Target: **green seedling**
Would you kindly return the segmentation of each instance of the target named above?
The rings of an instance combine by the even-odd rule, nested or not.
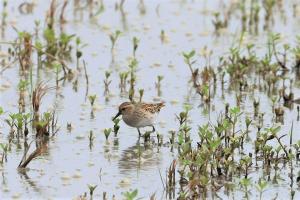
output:
[[[121,33],[121,31],[117,30],[116,29],[115,33],[110,34],[109,36],[111,43],[111,53],[115,52],[114,51],[115,46],[118,38],[120,37]]]
[[[128,191],[123,194],[124,198],[127,200],[132,200],[136,199],[136,198],[138,194],[138,190],[136,189],[133,191]]]
[[[58,85],[59,77],[59,72],[61,71],[62,67],[61,63],[57,62],[52,62],[52,67],[55,71],[56,77],[56,85]]]
[[[93,131],[91,130],[89,133],[89,138],[88,136],[89,140],[89,145],[91,149],[93,145],[93,142],[95,138]]]
[[[24,92],[28,86],[29,84],[29,82],[25,80],[20,80],[19,84],[18,85],[19,91],[20,91]]]
[[[142,100],[144,93],[144,89],[140,89],[139,92],[139,102],[142,102]]]
[[[192,67],[194,63],[195,65],[196,61],[196,60],[193,59],[195,55],[196,51],[195,53],[195,50],[193,50],[189,52],[184,53],[186,52],[183,52],[184,61],[188,66],[190,70],[192,75],[194,74],[194,71]]]
[[[92,107],[93,107],[96,99],[97,95],[89,95],[88,98]]]
[[[7,144],[0,143],[0,148],[2,149],[2,153],[1,164],[5,163],[3,162],[6,161],[7,163],[7,154],[9,149],[9,145]]]
[[[81,45],[81,41],[79,37],[76,37],[76,42],[75,40],[76,44],[76,65],[78,70],[79,68],[79,60],[82,56],[82,52],[80,47]]]
[[[129,65],[128,66],[130,70],[130,72],[135,72],[137,68],[138,64],[138,60],[134,58],[135,59],[131,59]]]
[[[106,128],[105,130],[104,128],[104,134],[107,141],[110,134],[111,134],[112,130],[111,128]]]
[[[127,83],[127,77],[128,79],[129,72],[122,72],[119,74],[120,82],[119,86],[121,90],[121,93],[125,92]]]
[[[169,143],[173,145],[175,141],[175,136],[176,132],[174,131],[169,131],[170,135],[169,141],[171,142]]]
[[[132,41],[133,45],[133,57],[135,58],[136,57],[136,53],[140,40],[138,38],[134,37],[133,37]]]
[[[41,118],[42,119],[35,119],[34,123],[36,130],[36,136],[38,137],[49,136],[50,126],[54,126],[51,123],[54,118],[54,117],[53,113],[48,112],[44,112]],[[55,132],[54,130],[53,134]]]
[[[260,178],[256,186],[256,187],[260,194],[259,196],[260,198],[259,199],[261,200],[262,199],[262,195],[263,193],[266,189],[268,184],[267,183],[267,182]]]
[[[210,89],[208,85],[204,84],[205,85],[201,85],[203,86],[199,88],[197,92],[199,93],[204,101],[205,102],[207,103],[210,102]]]
[[[156,87],[160,86],[161,81],[163,80],[164,76],[160,75],[158,75],[157,78],[157,84],[158,86]]]
[[[94,190],[96,189],[97,185],[88,184],[89,192],[90,196],[93,197]]]
[[[131,102],[134,102],[135,87],[136,77],[135,73],[138,63],[139,62],[135,59],[132,59],[129,64],[130,72],[130,81],[129,79],[130,85],[129,94],[129,98]]]
[[[185,111],[181,112],[180,111],[179,117],[177,114],[176,117],[178,119],[180,126],[184,124],[187,120],[188,118],[188,114],[191,109],[191,107],[186,105],[185,107]]]
[[[104,94],[108,94],[109,92],[109,85],[111,84],[111,80],[109,80],[110,76],[111,76],[111,72],[107,71],[105,73],[105,78],[104,83],[105,89]]]
[[[117,134],[120,128],[119,122],[122,121],[118,118],[117,118],[113,120],[114,124],[113,130],[115,135],[116,137],[117,135]]]
[[[230,122],[231,120],[233,131],[232,129],[233,136],[234,138],[235,132],[235,128],[239,118],[242,114],[242,112],[241,112],[239,107],[233,107],[235,108],[230,108],[229,112],[230,114]]]
[[[248,156],[244,156],[240,161],[241,165],[244,167],[245,173],[245,177],[247,180],[248,176],[249,170],[252,165],[252,157]]]
[[[144,141],[147,142],[151,141],[150,140],[151,133],[154,133],[151,131],[146,131],[143,136],[144,137]]]
[[[249,199],[248,195],[249,197],[249,189],[247,189],[251,186],[252,182],[251,184],[251,179],[247,179],[245,178],[240,181],[240,185],[241,185],[244,191],[245,196],[242,198]]]
[[[70,35],[68,35],[65,33],[61,33],[59,37],[61,38],[59,38],[60,44],[60,51],[64,52],[68,52],[70,51],[69,47],[70,49],[70,43],[75,36],[74,34]],[[76,45],[77,43],[77,38],[76,40]],[[76,56],[77,58],[77,55]]]
[[[252,122],[252,120],[248,117],[245,118],[246,130],[247,134],[249,132],[249,128]]]

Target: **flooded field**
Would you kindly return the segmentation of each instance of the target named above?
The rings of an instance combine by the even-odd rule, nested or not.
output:
[[[2,0],[0,7],[0,63],[0,199],[153,199],[300,199],[300,121],[300,2],[296,0],[247,0],[243,1],[231,0],[85,0],[11,1]],[[137,129],[126,125],[121,117],[112,120],[119,110],[119,105],[124,102],[133,102],[129,105],[139,105],[143,102],[150,103],[165,103],[157,116],[154,133],[151,126],[142,128],[140,137]]]

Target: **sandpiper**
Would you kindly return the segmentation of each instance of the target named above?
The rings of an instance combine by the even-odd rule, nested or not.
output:
[[[118,116],[122,115],[122,118],[125,123],[130,126],[133,127],[137,128],[139,135],[140,137],[141,135],[140,128],[148,126],[150,126],[153,128],[152,132],[155,132],[154,122],[156,117],[160,110],[164,105],[164,103],[141,103],[143,102],[136,103],[128,102],[124,102],[119,106],[119,110],[115,117],[114,116],[113,120],[117,118]]]

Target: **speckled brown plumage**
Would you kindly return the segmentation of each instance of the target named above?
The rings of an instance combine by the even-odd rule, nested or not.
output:
[[[153,113],[153,114],[156,113],[160,112],[161,108],[165,106],[164,103],[154,103],[150,104],[144,103],[140,103],[141,105],[141,109],[145,110],[145,111]]]

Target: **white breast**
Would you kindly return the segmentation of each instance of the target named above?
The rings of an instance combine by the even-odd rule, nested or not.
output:
[[[131,115],[122,115],[122,118],[125,123],[130,126],[133,127],[139,128],[142,127],[150,126],[154,123],[155,115],[144,117],[135,117]]]

